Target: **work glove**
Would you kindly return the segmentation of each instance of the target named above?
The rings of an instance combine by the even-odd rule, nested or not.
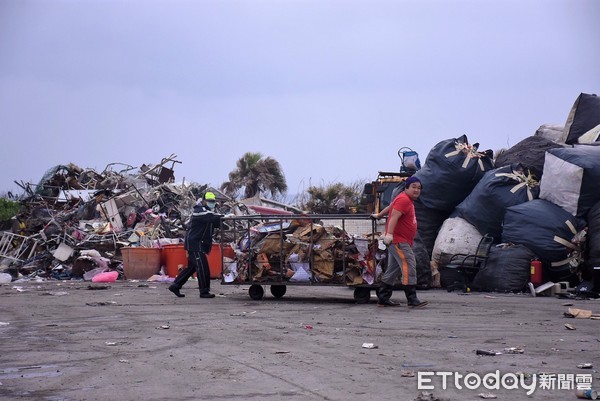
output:
[[[391,244],[393,240],[393,235],[388,233],[386,233],[383,237],[383,241],[386,246]]]
[[[377,220],[379,219],[377,214],[375,213],[374,213],[370,215],[370,218],[373,220]]]

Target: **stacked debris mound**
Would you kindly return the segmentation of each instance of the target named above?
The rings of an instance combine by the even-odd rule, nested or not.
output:
[[[542,264],[542,276],[537,285],[547,282],[568,282],[574,287],[593,280],[592,287],[600,291],[600,277],[595,277],[594,273],[599,263],[597,226],[600,194],[600,102],[595,95],[581,94],[575,102],[564,127],[544,125],[534,135],[499,153],[494,162],[495,169],[486,172],[466,197],[449,212],[446,218],[431,211],[437,206],[427,202],[428,187],[424,185],[422,199],[415,203],[420,233],[434,234],[425,241],[427,245],[435,238],[431,261],[433,287],[449,280],[443,274],[448,274],[450,281],[462,283],[464,288],[500,291],[528,291],[532,260],[539,260]],[[429,175],[434,178],[452,171],[451,166],[437,163]],[[489,237],[494,238],[494,245],[484,254],[479,253],[483,240]],[[472,283],[464,283],[469,278],[466,273],[474,269],[478,270]],[[436,155],[441,160],[452,152]]]
[[[275,221],[264,221],[249,228],[232,246],[235,250],[235,256],[225,261],[223,273],[225,282],[236,282],[240,283],[257,282],[319,283],[352,285],[373,284],[381,266],[378,262],[381,258],[377,240],[372,233],[361,235],[351,235],[340,226],[316,223],[314,215],[309,218],[297,218]],[[317,221],[327,216],[318,216]],[[227,225],[229,219],[223,219]]]
[[[112,162],[101,172],[81,168],[72,164],[56,166],[48,170],[38,184],[18,183],[25,191],[25,195],[20,201],[20,212],[12,218],[12,232],[4,232],[0,240],[0,269],[8,272],[15,278],[34,276],[59,279],[82,278],[90,271],[118,270],[122,274],[122,260],[121,249],[125,247],[156,247],[181,242],[185,234],[185,227],[197,198],[207,189],[207,185],[191,184],[174,184],[173,164],[179,163],[173,154],[155,165],[144,165],[137,170],[131,166]],[[125,167],[116,172],[116,165]],[[221,194],[221,202],[228,201]]]

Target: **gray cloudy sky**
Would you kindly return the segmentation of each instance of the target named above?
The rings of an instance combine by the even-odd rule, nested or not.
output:
[[[379,170],[392,171],[399,169],[398,148],[407,146],[419,151],[422,161],[437,142],[465,134],[484,149],[506,148],[533,134],[542,123],[563,124],[577,95],[600,92],[600,0],[305,0],[188,0],[157,1],[111,0],[0,0],[0,192],[18,189],[13,180],[37,183],[48,167],[70,163],[100,171],[110,162],[122,162],[135,166],[157,162],[174,152],[182,163],[175,166],[176,179],[221,185],[239,157],[247,151],[260,152],[281,162],[292,195],[312,185],[373,179]]]

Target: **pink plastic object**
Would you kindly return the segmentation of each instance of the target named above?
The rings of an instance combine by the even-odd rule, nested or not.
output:
[[[118,272],[116,271],[111,271],[107,272],[99,273],[92,278],[92,282],[99,283],[103,283],[114,282],[117,280],[118,276]]]

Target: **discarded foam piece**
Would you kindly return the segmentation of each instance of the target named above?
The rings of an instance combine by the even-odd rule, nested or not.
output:
[[[104,272],[96,274],[92,279],[92,282],[97,283],[105,283],[114,282],[117,280],[119,272],[115,271],[110,271],[108,272]]]
[[[12,277],[10,274],[6,273],[0,273],[0,284],[8,283],[12,282]]]

